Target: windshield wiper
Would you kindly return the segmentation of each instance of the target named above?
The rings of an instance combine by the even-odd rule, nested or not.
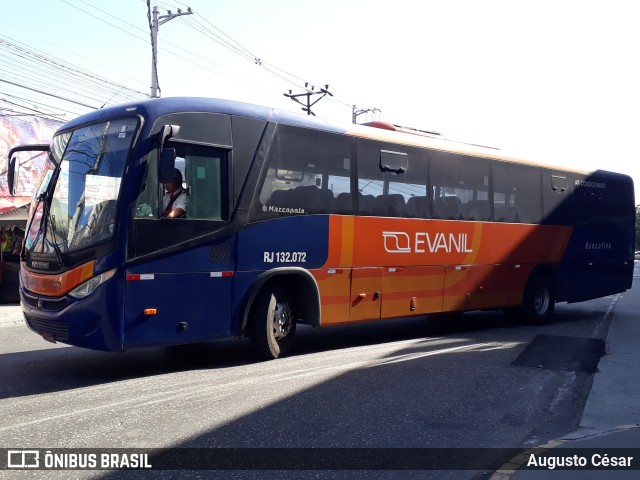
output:
[[[56,233],[55,222],[51,216],[50,208],[47,197],[43,199],[44,221],[43,232],[42,247],[42,251],[44,254],[44,246],[46,241],[50,246],[52,246],[58,261],[61,268],[64,264],[62,253],[55,239]],[[52,240],[48,240],[47,233],[49,229],[49,223],[53,224],[52,225],[52,233],[53,237]]]

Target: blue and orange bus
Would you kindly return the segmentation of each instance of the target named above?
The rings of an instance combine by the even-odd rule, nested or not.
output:
[[[505,155],[496,149],[450,141],[437,134],[406,129],[389,124],[346,125],[236,102],[198,98],[166,98],[102,109],[82,116],[60,127],[50,145],[22,146],[13,150],[46,149],[53,167],[34,198],[21,258],[21,304],[28,327],[48,340],[107,351],[191,343],[227,337],[249,337],[259,352],[270,359],[288,352],[299,323],[318,327],[447,312],[501,309],[533,321],[551,317],[556,302],[576,302],[624,291],[631,287],[635,236],[634,184],[628,176],[599,170],[591,173],[533,163]],[[188,200],[186,218],[162,218],[162,183],[170,179],[175,167],[182,171]],[[11,162],[10,183],[17,169]]]

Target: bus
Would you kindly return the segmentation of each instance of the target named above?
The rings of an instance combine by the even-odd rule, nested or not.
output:
[[[556,302],[576,302],[623,292],[631,287],[634,261],[635,215],[633,182],[627,175],[602,171],[587,172],[541,164],[503,154],[499,149],[448,140],[441,135],[378,122],[369,125],[341,124],[316,118],[233,101],[201,98],[163,98],[101,109],[68,122],[57,130],[50,145],[20,146],[10,151],[9,183],[13,189],[21,150],[47,150],[52,166],[34,198],[21,255],[20,298],[27,326],[46,340],[105,351],[186,344],[224,338],[248,337],[262,357],[277,358],[291,350],[298,323],[318,327],[472,310],[504,310],[514,317],[543,322],[551,317]],[[181,169],[188,200],[186,218],[162,218],[162,183],[169,181],[175,168]]]

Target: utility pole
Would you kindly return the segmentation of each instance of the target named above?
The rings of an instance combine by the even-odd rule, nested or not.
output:
[[[303,106],[302,110],[307,112],[307,114],[315,116],[315,113],[311,112],[311,107],[327,95],[332,96],[334,95],[328,90],[330,85],[326,84],[324,88],[320,88],[319,91],[315,91],[315,87],[311,85],[311,90],[307,90],[307,92],[298,94],[292,94],[292,90],[289,90],[289,94],[285,93],[284,96],[290,98]],[[312,104],[310,99],[312,95],[319,95],[323,95],[319,98],[317,98]],[[306,105],[297,98],[299,97],[303,97],[303,95],[307,97]],[[305,83],[305,87],[308,88],[308,83]]]
[[[152,62],[151,85],[151,89],[150,98],[159,98],[159,91],[157,65],[157,40],[159,27],[174,18],[184,15],[189,15],[193,13],[189,6],[186,13],[178,9],[176,14],[169,11],[164,15],[159,16],[158,6],[153,6],[152,19],[150,19],[152,50]],[[146,4],[149,5],[149,0]]]

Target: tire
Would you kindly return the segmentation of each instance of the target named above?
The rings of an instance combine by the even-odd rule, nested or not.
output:
[[[269,359],[275,359],[285,355],[292,347],[296,331],[296,323],[290,301],[281,288],[269,289],[258,296],[252,310],[252,317],[250,321],[250,336],[253,346],[262,357]]]
[[[521,313],[524,321],[539,324],[545,323],[549,321],[553,315],[555,304],[555,289],[552,281],[547,275],[535,275],[528,281],[524,292]]]

